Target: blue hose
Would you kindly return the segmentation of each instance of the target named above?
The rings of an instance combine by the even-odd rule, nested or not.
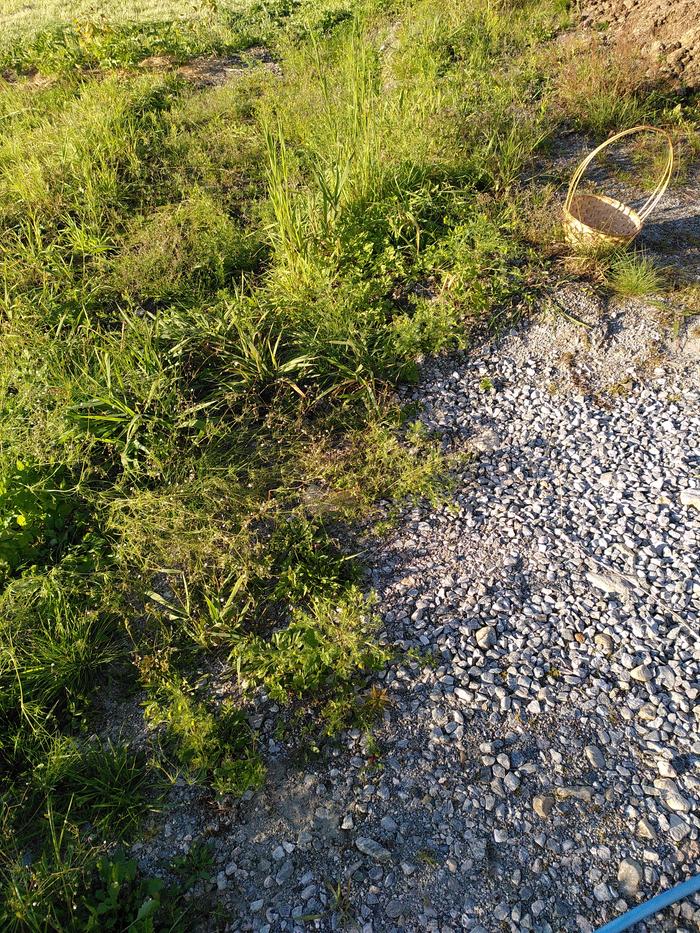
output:
[[[595,933],[620,933],[670,905],[695,893],[700,891],[700,874],[691,878],[656,896],[596,930]]]

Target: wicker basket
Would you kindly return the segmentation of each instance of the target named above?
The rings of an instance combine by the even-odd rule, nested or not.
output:
[[[671,138],[665,131],[656,127],[644,125],[620,132],[607,140],[588,155],[578,167],[571,180],[563,210],[565,236],[570,244],[580,249],[591,251],[610,249],[626,245],[638,235],[646,218],[656,206],[663,195],[669,182],[673,168],[674,154]],[[614,198],[590,193],[579,193],[577,189],[585,171],[593,159],[604,149],[624,137],[639,132],[652,132],[662,135],[668,143],[668,156],[664,170],[658,183],[646,202],[638,212]]]

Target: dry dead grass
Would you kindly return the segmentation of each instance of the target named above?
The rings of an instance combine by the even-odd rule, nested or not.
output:
[[[602,134],[610,130],[618,130],[643,122],[649,109],[642,92],[649,90],[644,68],[633,46],[620,43],[614,54],[602,42],[583,37],[553,48],[554,92],[554,108],[562,119],[580,129]]]

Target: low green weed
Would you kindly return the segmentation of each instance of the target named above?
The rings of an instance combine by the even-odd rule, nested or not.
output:
[[[311,514],[323,515],[329,513],[345,518],[370,517],[378,499],[391,500],[397,503],[424,498],[435,503],[445,496],[451,485],[445,462],[434,439],[417,429],[408,432],[407,443],[399,441],[400,417],[395,411],[386,413],[385,419],[371,421],[364,429],[347,432],[341,444],[322,434],[302,446],[290,483],[304,481],[307,485],[302,500]]]
[[[201,881],[206,881],[211,877],[214,864],[214,856],[211,845],[206,843],[194,843],[185,854],[177,856],[171,860],[169,867],[178,878],[186,890]]]
[[[232,661],[247,683],[262,686],[273,699],[288,701],[293,698],[309,697],[344,685],[359,673],[368,672],[380,666],[386,659],[386,653],[374,642],[372,635],[375,627],[367,601],[359,589],[352,586],[338,599],[318,596],[311,600],[309,608],[295,610],[288,625],[273,632],[269,638],[253,635],[242,638],[232,651]]]
[[[591,47],[575,46],[567,52],[563,62],[559,63],[554,76],[555,90],[553,104],[566,120],[570,121],[579,129],[592,132],[598,136],[648,122],[655,106],[655,98],[646,91],[643,73],[636,50],[632,48],[613,55],[602,46],[595,44]]]
[[[0,925],[11,933],[38,933],[48,930],[76,933],[131,930],[135,933],[152,933],[159,928],[175,932],[187,929],[186,916],[193,911],[181,900],[186,887],[179,889],[167,888],[160,878],[144,876],[134,859],[129,859],[119,850],[108,854],[82,840],[74,824],[66,820],[60,821],[49,807],[47,814],[50,844],[37,859],[18,858],[12,862],[5,851],[0,859]]]
[[[86,359],[75,359],[70,388],[71,399],[65,415],[67,433],[88,437],[93,444],[101,449],[97,455],[102,462],[119,467],[126,473],[156,477],[161,476],[173,451],[172,440],[178,428],[172,410],[178,399],[176,388],[168,374],[165,362],[143,320],[131,319],[120,334],[97,337],[92,345],[85,345]]]
[[[6,724],[39,721],[61,714],[77,714],[82,709],[99,674],[120,655],[113,616],[96,612],[72,581],[57,573],[49,576],[19,580],[7,587],[0,598],[4,616],[0,634],[3,649],[0,670],[0,700]]]
[[[138,217],[124,238],[124,244],[113,265],[113,287],[121,294],[139,303],[166,302],[183,296],[215,290],[229,284],[244,271],[251,271],[255,266],[255,254],[260,245],[238,228],[228,214],[205,192],[194,189],[185,200],[159,208],[146,219]]]
[[[251,730],[241,712],[232,707],[224,707],[214,714],[204,701],[197,700],[185,682],[175,680],[161,685],[155,697],[147,702],[145,712],[147,720],[153,728],[164,726],[162,742],[165,752],[191,781],[207,781],[218,793],[242,794],[250,788],[258,787],[264,779],[265,769],[254,749]]]
[[[230,53],[246,46],[246,40],[223,23],[217,16],[209,24],[204,21],[187,22],[183,20],[124,23],[85,21],[77,24],[52,26],[37,33],[30,41],[20,40],[5,48],[0,59],[3,66],[24,73],[37,69],[50,73],[68,73],[78,69],[115,68],[133,66],[149,56],[166,56],[176,61],[183,61],[208,52]]]
[[[328,597],[337,595],[358,577],[358,570],[352,559],[342,554],[318,524],[299,517],[292,516],[278,523],[271,535],[267,548],[271,563],[267,575],[276,582],[269,597],[274,601],[283,600],[294,605],[302,605],[312,597],[320,593]]]
[[[330,737],[335,736],[343,730],[350,728],[360,728],[366,730],[370,730],[382,715],[389,705],[389,698],[386,690],[374,685],[365,693],[360,694],[349,688],[338,691],[336,695],[325,703],[318,714],[325,725],[325,732]]]
[[[335,883],[326,880],[326,887],[330,895],[331,901],[330,910],[336,915],[341,926],[345,925],[349,925],[354,922],[356,914],[356,909],[354,905],[352,887],[352,879],[348,878],[344,881],[339,881]]]
[[[0,862],[0,926],[12,933],[38,933],[45,930],[58,930],[75,931],[79,929],[77,916],[78,906],[87,887],[92,865],[92,853],[89,846],[83,843],[75,826],[66,819],[58,821],[49,805],[46,815],[49,843],[36,858],[16,850],[16,840],[4,834],[4,844]]]
[[[38,564],[45,565],[58,562],[62,553],[85,534],[90,525],[90,516],[65,471],[59,467],[49,468],[17,460],[0,475],[0,587],[8,577]]]
[[[95,867],[96,881],[89,900],[84,900],[86,917],[84,930],[88,931],[119,930],[128,929],[140,933],[151,933],[155,928],[156,915],[160,912],[164,883],[161,879],[137,877],[139,873],[136,860],[126,860],[122,854],[111,858],[103,857],[98,860]]]
[[[73,820],[85,820],[101,834],[119,838],[130,835],[141,821],[146,810],[156,806],[154,775],[148,768],[143,754],[137,754],[124,744],[96,743],[81,744],[74,739],[58,738],[52,744],[45,758],[34,768],[31,778],[31,791],[50,801],[53,812],[59,818],[70,814]]]

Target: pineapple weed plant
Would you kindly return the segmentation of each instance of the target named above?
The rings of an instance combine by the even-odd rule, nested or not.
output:
[[[7,35],[0,50],[0,484],[0,794],[0,926],[5,930],[189,930],[196,919],[187,891],[206,875],[211,858],[203,846],[167,866],[170,883],[144,876],[121,851],[178,777],[204,785],[215,795],[240,795],[266,779],[258,739],[245,714],[251,691],[263,690],[280,708],[277,736],[291,723],[312,747],[352,724],[369,729],[385,703],[381,690],[366,688],[366,674],[387,661],[356,562],[340,544],[360,519],[365,527],[377,500],[437,499],[445,489],[445,466],[436,441],[392,401],[391,385],[415,378],[419,356],[465,345],[477,328],[501,325],[536,292],[544,270],[526,223],[543,205],[527,184],[535,155],[560,124],[598,134],[655,115],[686,127],[691,109],[629,83],[595,49],[552,52],[551,38],[569,22],[564,0],[362,0],[277,0],[240,7],[212,3],[189,17],[170,4],[158,22],[131,20],[128,7],[107,7],[100,22],[60,20]],[[138,699],[146,727],[145,743],[100,739],[95,695]],[[176,69],[182,62],[207,55],[241,56],[236,77],[218,86],[199,87]],[[208,676],[214,659],[225,667],[230,698],[216,701]],[[246,49],[265,45],[280,68],[246,62]]]

